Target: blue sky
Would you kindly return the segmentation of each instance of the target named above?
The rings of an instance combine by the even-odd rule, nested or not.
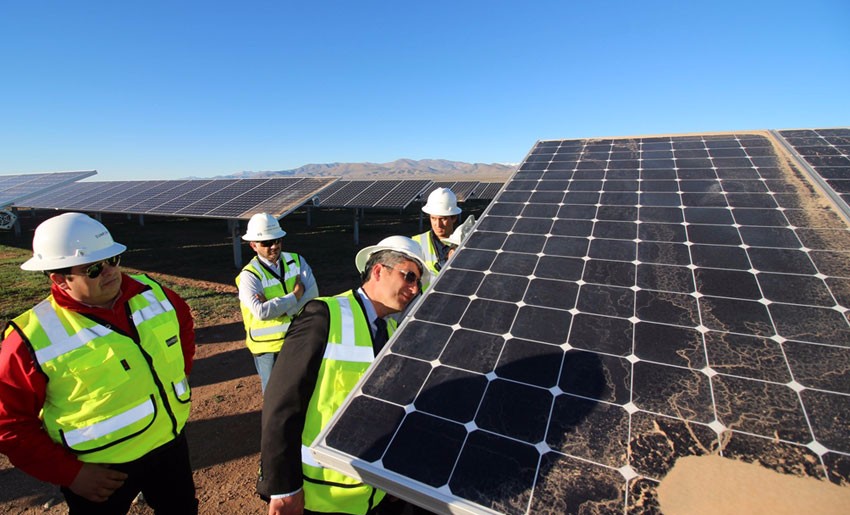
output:
[[[292,169],[308,163],[392,161],[399,158],[518,163],[538,139],[551,139],[850,125],[850,3],[845,0],[775,1],[495,1],[361,2],[23,1],[4,0],[0,10],[0,174],[96,169],[100,180],[152,179],[218,175],[244,171]]]

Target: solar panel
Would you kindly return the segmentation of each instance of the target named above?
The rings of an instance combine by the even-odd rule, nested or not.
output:
[[[156,215],[246,219],[256,212],[266,211],[280,217],[299,207],[312,198],[327,185],[334,182],[337,178],[262,178],[258,179],[225,180],[127,181],[75,183],[26,200],[25,207],[52,209]]]
[[[473,190],[468,200],[493,200],[501,189],[504,183],[500,182],[480,182]]]
[[[821,184],[831,191],[833,198],[837,200],[842,208],[850,216],[850,128],[783,130],[778,132],[780,136],[801,159],[807,164],[820,180]]]
[[[346,207],[361,208],[371,208],[380,202],[397,184],[393,181],[375,181],[370,184],[359,193],[345,203]]]
[[[0,175],[0,209],[32,197],[50,192],[68,184],[95,175],[97,171],[78,171],[74,172],[63,172],[28,174],[12,175]]]
[[[389,181],[338,181],[332,191],[325,190],[320,197],[320,207],[341,208],[346,207],[357,208],[402,209],[406,207],[420,196],[422,191],[431,184],[431,180],[411,179],[413,180]]]
[[[376,181],[341,181],[336,183],[332,191],[328,192],[320,197],[320,207],[337,208],[346,207],[347,203],[360,194],[369,187],[373,185]]]
[[[296,178],[272,178],[267,180],[257,179],[255,187],[219,207],[207,212],[204,216],[209,216],[248,219],[254,214],[260,212],[274,213],[278,217],[283,216],[307,202],[326,185],[336,180],[335,178],[318,178],[314,179]]]
[[[129,205],[131,199],[137,199],[141,195],[149,195],[156,192],[156,187],[161,185],[165,181],[127,181],[122,183],[122,187],[113,189],[108,194],[104,194],[86,200],[84,209],[88,211],[107,212],[124,212],[123,208]]]
[[[156,199],[167,198],[173,198],[175,192],[186,186],[190,181],[178,180],[174,181],[154,181],[153,186],[146,190],[127,197],[123,203],[123,212],[134,214],[144,214],[146,210],[158,204]]]
[[[769,133],[718,134],[546,141],[538,142],[384,350],[311,450],[319,462],[441,513],[658,513],[657,487],[678,457],[714,454],[760,464],[777,472],[850,483],[850,322],[850,230],[813,187],[795,162],[778,152]]]
[[[448,188],[456,195],[458,202],[463,202],[470,198],[474,189],[478,186],[479,182],[475,181],[439,181],[434,183],[423,192],[423,201],[433,191],[438,188]]]
[[[423,191],[431,184],[431,180],[405,180],[396,182],[396,187],[374,207],[393,208],[403,209],[407,207],[415,200],[421,196]]]

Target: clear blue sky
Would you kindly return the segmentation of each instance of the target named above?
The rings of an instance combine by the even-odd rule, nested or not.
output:
[[[536,140],[669,133],[850,126],[850,2],[843,0],[771,1],[491,1],[227,2],[205,1],[0,1],[0,174],[96,169],[100,180],[173,178],[295,168],[308,163],[353,162],[435,158],[472,162],[520,162]]]

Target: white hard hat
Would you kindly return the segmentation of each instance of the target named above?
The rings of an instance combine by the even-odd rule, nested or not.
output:
[[[461,213],[461,209],[457,205],[457,199],[455,194],[448,188],[437,188],[429,194],[426,204],[422,207],[422,211],[429,215],[440,216],[452,216]]]
[[[463,223],[456,227],[450,236],[446,238],[441,238],[441,241],[445,244],[457,247],[463,242],[472,231],[472,229],[475,223],[475,219],[474,215],[469,215]]]
[[[422,254],[421,248],[419,244],[409,237],[396,235],[385,238],[376,245],[363,248],[356,254],[355,263],[359,272],[364,272],[367,263],[372,254],[384,250],[390,250],[402,253],[418,263],[422,271],[422,275],[426,276],[429,272]],[[423,277],[423,281],[427,278]]]
[[[95,263],[120,254],[126,250],[126,246],[115,242],[106,227],[98,221],[82,213],[66,213],[43,221],[35,230],[33,240],[33,257],[22,264],[21,269],[31,271],[42,271],[57,270],[90,263]]]
[[[281,238],[285,236],[286,232],[282,230],[277,219],[273,216],[267,213],[257,213],[251,217],[247,225],[246,232],[241,238],[246,241],[267,241]]]

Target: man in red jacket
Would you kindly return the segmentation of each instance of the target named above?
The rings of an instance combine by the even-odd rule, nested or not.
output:
[[[60,485],[71,514],[125,514],[139,491],[157,514],[197,514],[197,502],[184,428],[189,415],[190,389],[187,380],[195,350],[193,322],[189,307],[178,295],[144,275],[130,276],[119,272],[120,255],[127,247],[115,242],[103,224],[81,213],[67,213],[47,220],[37,227],[33,241],[33,257],[20,266],[25,270],[42,271],[51,281],[51,294],[41,303],[8,323],[0,349],[0,450],[18,468],[40,480]]]

